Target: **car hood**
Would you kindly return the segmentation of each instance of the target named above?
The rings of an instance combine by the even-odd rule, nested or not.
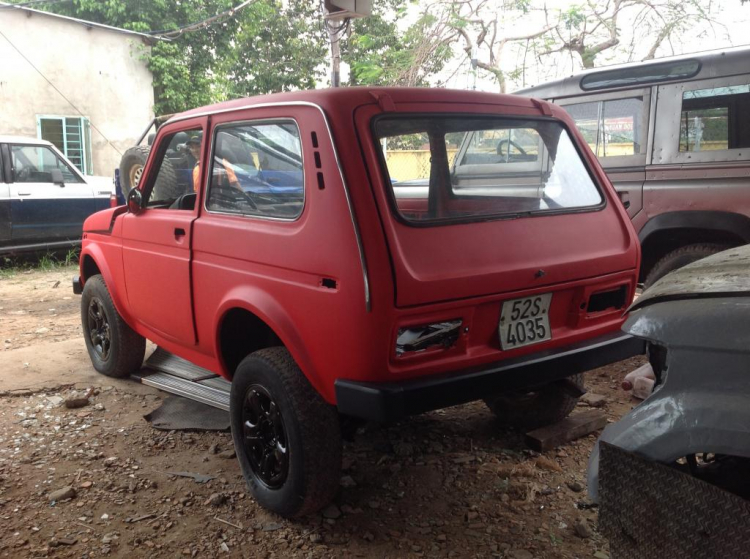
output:
[[[750,296],[750,244],[721,252],[673,271],[658,281],[638,298],[628,310],[631,311],[665,301],[704,298]]]
[[[95,192],[99,194],[109,194],[115,191],[114,185],[112,177],[100,176],[85,176],[86,183],[92,186]]]
[[[127,212],[127,207],[123,205],[118,207],[110,208],[97,212],[91,215],[84,221],[83,228],[83,233],[111,233],[114,221],[117,216]]]

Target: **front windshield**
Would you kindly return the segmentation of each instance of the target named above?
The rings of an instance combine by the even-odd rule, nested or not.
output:
[[[400,215],[408,221],[423,222],[520,216],[552,211],[563,211],[599,206],[603,200],[568,132],[560,122],[537,119],[516,119],[491,116],[483,117],[466,117],[427,115],[426,116],[384,117],[375,122],[375,133],[380,145],[396,207]]]

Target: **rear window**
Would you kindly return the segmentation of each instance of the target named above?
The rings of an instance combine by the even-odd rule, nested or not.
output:
[[[398,214],[409,222],[418,223],[452,221],[467,221],[514,217],[550,212],[563,212],[594,208],[602,204],[603,199],[567,130],[557,121],[534,119],[513,119],[490,116],[476,117],[433,115],[382,117],[375,122],[374,130],[382,151],[382,159],[388,178],[388,187]]]

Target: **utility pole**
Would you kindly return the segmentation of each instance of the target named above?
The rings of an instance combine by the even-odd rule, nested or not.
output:
[[[372,5],[372,0],[324,0],[324,11],[323,15],[331,46],[332,65],[331,76],[331,87],[340,87],[340,64],[341,60],[340,47],[340,41],[348,29],[349,23],[352,18],[365,17],[371,15]]]
[[[331,26],[331,22],[327,21],[326,26],[329,34],[329,38],[331,46],[332,63],[331,80],[331,87],[340,87],[340,63],[341,59],[340,50],[340,39],[342,35],[341,28],[337,29]]]

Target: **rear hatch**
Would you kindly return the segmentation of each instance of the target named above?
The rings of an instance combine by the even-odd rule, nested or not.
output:
[[[374,115],[368,130],[374,137],[375,176],[383,188],[376,194],[390,218],[384,220],[395,276],[396,306],[407,307],[505,293],[514,293],[604,276],[638,267],[637,239],[624,211],[604,175],[569,120],[556,109],[539,110],[539,104],[527,99],[518,99],[518,106],[501,106],[428,104],[398,106],[400,111]],[[551,110],[563,119],[551,117]]]

